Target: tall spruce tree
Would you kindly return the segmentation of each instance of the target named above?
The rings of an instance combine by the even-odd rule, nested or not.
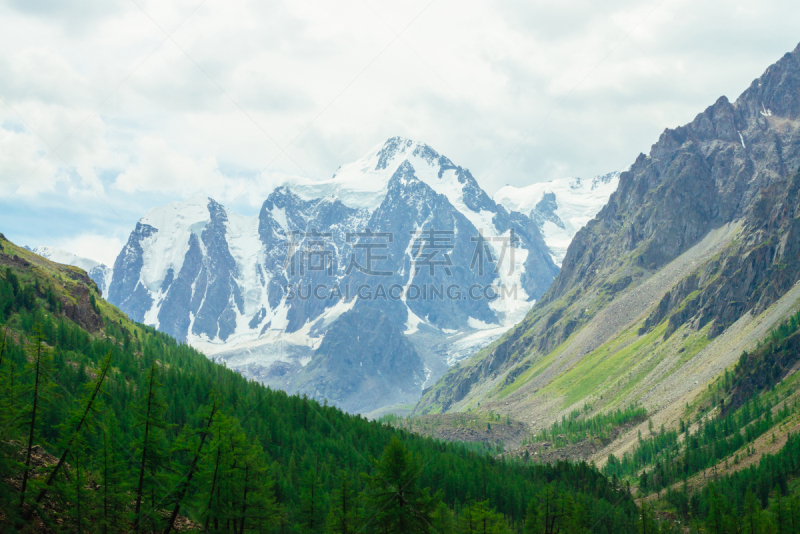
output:
[[[350,478],[350,474],[346,471],[342,470],[339,476],[339,481],[336,489],[332,492],[330,509],[328,515],[326,533],[335,534],[355,534],[360,528],[358,505],[356,495],[352,487],[352,482]]]
[[[34,442],[36,435],[37,416],[39,416],[51,385],[50,379],[52,358],[50,349],[44,344],[44,337],[41,326],[37,326],[34,331],[33,341],[28,344],[29,371],[33,376],[31,385],[24,383],[20,384],[21,396],[30,403],[23,409],[24,413],[23,425],[26,427],[27,435],[23,472],[19,497],[19,509],[21,513],[27,516],[29,512],[25,508]]]
[[[174,506],[163,534],[168,534],[173,528],[182,504],[192,486],[193,479],[197,471],[199,462],[203,453],[203,449],[209,439],[213,434],[215,419],[219,414],[220,405],[216,396],[212,391],[210,395],[210,402],[200,411],[201,427],[195,431],[188,431],[188,435],[184,434],[179,438],[177,452],[188,451],[193,455],[186,474],[180,473],[183,477],[178,481],[174,495]]]
[[[367,523],[374,523],[377,531],[413,533],[427,533],[431,531],[433,513],[440,499],[439,495],[432,496],[428,488],[420,488],[417,483],[422,471],[422,463],[419,457],[414,457],[397,437],[393,437],[385,449],[380,460],[374,463],[373,474],[362,474],[368,486]]]
[[[298,525],[302,533],[307,534],[315,534],[321,532],[324,526],[324,520],[325,516],[322,483],[315,467],[311,467],[306,472],[302,479],[300,495],[300,513]]]
[[[123,456],[126,452],[120,449],[123,443],[123,438],[119,428],[119,424],[113,411],[107,409],[101,429],[101,456],[95,464],[101,481],[102,503],[98,521],[101,533],[106,534],[116,531],[127,513],[130,484],[128,478],[129,472]]]
[[[153,362],[145,380],[140,385],[140,397],[136,414],[139,434],[134,444],[134,450],[139,462],[138,469],[138,481],[135,491],[133,531],[139,533],[146,518],[153,530],[158,516],[156,509],[160,503],[157,493],[161,493],[163,486],[161,479],[168,462],[166,439],[164,433],[168,426],[165,419],[167,406],[160,391],[161,384],[158,378],[158,363]],[[149,497],[150,509],[143,512],[142,505]]]

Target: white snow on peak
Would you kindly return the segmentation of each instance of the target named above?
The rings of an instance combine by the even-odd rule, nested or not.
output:
[[[614,172],[587,180],[576,178],[565,178],[529,185],[524,187],[506,186],[498,190],[493,197],[494,201],[510,210],[533,216],[536,206],[547,193],[554,193],[557,208],[553,211],[564,226],[546,219],[542,226],[543,236],[555,263],[560,266],[570,243],[578,230],[589,222],[605,205],[611,195],[618,187],[620,172]]]
[[[199,235],[210,219],[208,206],[212,199],[200,196],[195,196],[185,201],[175,202],[149,210],[139,222],[153,227],[159,230],[142,243],[144,251],[144,264],[142,269],[141,278],[147,288],[155,293],[159,290],[168,270],[172,267],[175,277],[179,273],[189,246],[189,240],[192,233]]]
[[[257,312],[267,300],[266,288],[261,285],[259,278],[259,270],[264,258],[263,247],[258,234],[258,216],[250,217],[228,212],[228,223],[226,229],[226,233],[229,250],[235,261],[237,266],[236,278],[244,300],[244,310],[242,322],[245,322]]]
[[[438,175],[440,167],[439,160],[441,155],[426,144],[399,137],[394,137],[376,146],[363,157],[353,162],[340,166],[331,179],[323,181],[313,181],[305,179],[295,179],[287,185],[302,198],[311,199],[334,195],[346,205],[354,208],[372,211],[380,205],[386,194],[389,181],[401,164],[406,160],[413,166],[416,177],[440,192],[444,189],[450,191],[457,188],[460,193],[461,186],[458,182],[454,171],[445,172],[440,179]]]

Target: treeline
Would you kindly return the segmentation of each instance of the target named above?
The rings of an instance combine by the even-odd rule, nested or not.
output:
[[[104,315],[103,331],[91,334],[64,317],[60,284],[35,271],[0,272],[0,473],[0,530],[62,532],[166,532],[176,527],[213,532],[531,532],[634,532],[638,513],[631,496],[586,463],[526,466],[471,452],[461,445],[434,441],[252,382],[154,329]]]
[[[583,410],[574,410],[567,416],[562,416],[562,420],[555,422],[549,429],[544,429],[539,433],[528,437],[523,441],[523,445],[543,441],[551,441],[555,447],[560,447],[589,438],[609,439],[614,428],[630,423],[644,421],[647,416],[646,409],[640,406],[632,405],[624,409],[618,409],[611,412],[598,414],[591,417],[580,418],[582,415],[591,410],[591,406],[585,405]]]
[[[752,353],[743,352],[734,368],[732,373],[726,370],[723,381],[719,388],[719,404],[724,414],[736,409],[748,399],[763,391],[769,390],[783,378],[800,358],[800,310],[769,333],[766,338],[758,343],[756,350]]]
[[[679,430],[665,431],[663,427],[657,434],[644,439],[640,436],[636,448],[618,460],[612,453],[602,471],[608,476],[628,477],[639,472],[638,481],[639,488],[644,492],[657,491],[713,466],[755,440],[797,411],[796,404],[791,406],[785,402],[773,415],[774,404],[757,398],[745,403],[740,409],[720,419],[699,420],[696,432],[691,433],[688,425],[681,420]],[[679,434],[685,434],[683,442],[678,441]],[[732,461],[738,464],[739,458],[734,455]]]
[[[715,467],[723,461],[725,466],[736,465],[754,452],[752,443],[797,413],[797,403],[789,400],[794,392],[791,386],[774,392],[774,386],[785,374],[787,367],[797,360],[798,323],[800,316],[798,312],[772,331],[752,354],[744,353],[731,372],[726,370],[722,379],[710,389],[706,407],[718,409],[716,417],[698,416],[694,433],[690,422],[679,420],[679,429],[654,431],[651,424],[646,439],[639,435],[638,445],[620,459],[611,454],[602,472],[615,479],[627,479],[635,483],[643,494],[665,491],[663,501],[678,511],[680,519],[708,532],[800,532],[800,500],[796,495],[790,498],[789,478],[796,476],[800,467],[800,439],[792,435],[777,455],[764,455],[758,465],[717,479]],[[674,488],[700,472],[716,482],[691,495],[685,488],[676,492]],[[646,508],[641,517],[650,517]]]
[[[768,399],[777,395],[758,395],[770,390],[788,367],[800,357],[800,334],[798,330],[800,311],[769,332],[753,354],[743,353],[731,373],[727,369],[722,379],[710,390],[710,406],[719,408],[718,416],[711,419],[698,417],[696,433],[690,433],[690,423],[679,419],[679,429],[654,433],[650,426],[650,435],[645,440],[639,434],[639,441],[635,449],[620,458],[610,455],[603,471],[607,476],[630,477],[638,473],[638,486],[643,492],[658,491],[690,476],[709,468],[730,457],[733,463],[739,462],[736,452],[750,444],[775,426],[797,412],[796,403]],[[680,442],[678,437],[685,433],[684,441]],[[777,404],[782,406],[774,413]]]
[[[704,526],[704,532],[714,533],[743,532],[755,534],[784,534],[800,532],[800,494],[790,495],[789,481],[800,472],[800,435],[790,433],[786,443],[776,455],[764,454],[758,463],[740,471],[719,477],[700,491],[689,495],[685,489],[676,491],[670,489],[666,493],[666,501],[672,505],[683,523],[695,526]]]

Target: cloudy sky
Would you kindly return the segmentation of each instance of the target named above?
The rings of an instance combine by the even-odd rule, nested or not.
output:
[[[800,43],[800,3],[795,0],[592,0],[532,1],[406,0],[402,1],[344,0],[278,2],[226,0],[3,0],[0,9],[0,231],[18,244],[58,246],[111,264],[135,223],[151,207],[203,193],[242,213],[254,214],[274,184],[292,175],[327,180],[339,165],[357,159],[390,136],[398,135],[426,142],[461,166],[468,167],[490,194],[505,184],[521,185],[566,176],[591,176],[626,167],[667,128],[686,123],[723,93],[733,100],[764,69]]]

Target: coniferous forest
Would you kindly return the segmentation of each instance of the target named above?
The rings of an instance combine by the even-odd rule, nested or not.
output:
[[[673,430],[654,430],[623,458],[611,457],[601,471],[585,463],[560,462],[553,465],[495,457],[467,445],[438,441],[250,381],[155,329],[131,321],[99,297],[97,289],[81,270],[49,262],[2,240],[0,278],[0,529],[4,532],[276,532],[297,533],[420,532],[443,533],[606,533],[647,532],[782,533],[800,531],[800,493],[795,482],[800,469],[800,438],[792,434],[779,451],[740,471],[716,478],[693,492],[685,481],[773,429],[797,410],[784,400],[790,393],[774,386],[791,361],[798,328],[796,316],[773,332],[755,354],[743,355],[738,365],[710,393],[710,402],[721,408],[719,416]],[[633,407],[584,420],[579,412],[552,427],[547,437],[595,435],[610,424],[645,418],[644,409]]]
[[[352,415],[315,401],[269,389],[211,361],[193,349],[149,327],[134,323],[100,298],[83,271],[47,262],[2,240],[0,279],[0,474],[0,524],[3,532],[169,532],[173,531],[346,533],[367,532],[635,532],[639,512],[629,492],[587,464],[523,465],[472,452],[460,444],[439,442]]]

